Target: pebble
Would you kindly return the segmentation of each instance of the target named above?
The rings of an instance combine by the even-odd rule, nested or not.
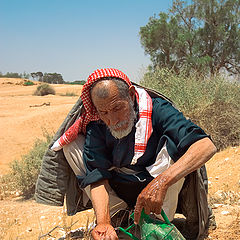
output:
[[[222,211],[221,213],[222,215],[226,215],[229,214],[229,211]]]
[[[216,208],[221,207],[225,204],[213,204],[213,208]]]

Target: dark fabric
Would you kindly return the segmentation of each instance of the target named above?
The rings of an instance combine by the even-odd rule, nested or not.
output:
[[[153,178],[149,176],[144,182],[141,182],[137,181],[133,182],[119,181],[119,178],[113,178],[109,183],[111,187],[115,192],[118,196],[120,198],[125,201],[130,209],[134,209],[135,204],[136,206],[136,201],[138,196],[141,192],[147,185],[152,179]]]
[[[182,214],[186,217],[186,221],[184,231],[186,239],[198,239],[206,233],[206,227],[208,223],[209,215],[209,211],[207,199],[207,193],[204,184],[202,176],[199,169],[191,173],[186,177],[183,187],[179,195],[177,212]]]

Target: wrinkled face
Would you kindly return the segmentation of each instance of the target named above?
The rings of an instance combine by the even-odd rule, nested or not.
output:
[[[130,90],[129,98],[123,99],[119,96],[117,88],[112,82],[108,81],[109,92],[108,96],[103,98],[97,96],[95,91],[100,84],[97,84],[93,89],[91,94],[93,103],[97,110],[101,120],[107,125],[111,132],[114,137],[119,139],[123,137],[128,135],[131,131],[134,125],[134,121],[136,117],[134,109],[133,99],[134,94],[134,90]],[[133,94],[130,93],[133,92]],[[100,83],[103,84],[105,83]]]

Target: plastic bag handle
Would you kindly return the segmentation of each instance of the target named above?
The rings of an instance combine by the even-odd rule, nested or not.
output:
[[[133,222],[133,224],[126,229],[125,229],[121,227],[117,228],[120,230],[130,237],[131,239],[136,240],[141,240],[139,239],[135,236],[127,231],[136,225]],[[171,225],[171,223],[168,218],[163,209],[161,210],[161,214],[165,222],[169,225]],[[150,218],[149,215],[148,215],[144,212],[144,208],[141,213],[141,218],[145,217]]]

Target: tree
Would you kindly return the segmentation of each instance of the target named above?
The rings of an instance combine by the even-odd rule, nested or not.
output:
[[[31,76],[35,81],[36,75],[36,74],[37,73],[33,72],[29,74],[31,75]]]
[[[42,78],[43,82],[51,83],[56,84],[63,84],[64,82],[64,81],[61,74],[57,73],[45,73],[44,72],[43,79]]]
[[[145,50],[145,53],[150,55],[153,64],[153,68],[160,67],[167,67],[173,69],[177,72],[183,67],[189,71],[193,69],[200,73],[210,74],[215,74],[224,69],[233,74],[240,74],[240,14],[239,10],[240,0],[192,0],[191,4],[187,4],[185,1],[175,0],[168,14],[160,11],[159,18],[155,16],[150,18],[146,26],[140,27],[140,33],[141,43]]]
[[[21,75],[22,78],[29,79],[30,78],[30,74],[25,72],[25,70]]]
[[[36,72],[36,76],[38,77],[38,81],[42,82],[43,80],[43,73],[41,72]]]
[[[42,82],[43,80],[43,73],[41,72],[32,72],[31,75],[34,80]]]

